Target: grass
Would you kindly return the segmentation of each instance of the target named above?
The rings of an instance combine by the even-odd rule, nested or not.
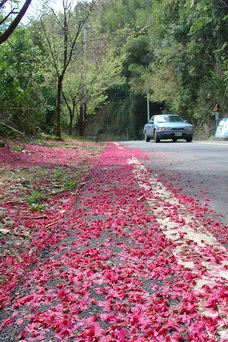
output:
[[[26,229],[27,220],[18,224],[18,216],[33,217],[35,212],[41,212],[48,217],[54,211],[59,212],[59,209],[62,205],[61,199],[69,194],[75,196],[78,187],[84,180],[90,169],[94,159],[98,157],[103,147],[102,144],[87,142],[79,140],[69,141],[68,140],[60,141],[53,139],[41,139],[38,146],[34,148],[36,141],[28,145],[23,142],[8,141],[8,147],[0,147],[0,158],[2,158],[0,177],[0,224],[3,229],[9,229],[13,232],[5,237],[0,231],[0,241],[10,238],[10,245],[14,239],[14,227],[21,226],[21,230]],[[4,254],[4,249],[7,246],[0,243],[0,255]],[[36,224],[32,229],[36,230]],[[53,220],[52,215],[49,220]],[[17,243],[21,244],[21,240]],[[6,154],[1,155],[1,152]]]

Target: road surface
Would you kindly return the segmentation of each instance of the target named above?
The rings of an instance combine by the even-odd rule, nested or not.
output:
[[[152,170],[156,170],[162,183],[170,187],[177,189],[179,193],[183,193],[188,196],[192,197],[203,204],[207,203],[209,208],[213,210],[216,214],[223,216],[218,218],[224,225],[228,225],[228,141],[196,141],[189,143],[180,141],[175,143],[167,141],[156,143],[152,141],[148,143],[143,141],[129,141],[120,143],[130,148],[143,150],[149,154],[149,158],[148,167]]]

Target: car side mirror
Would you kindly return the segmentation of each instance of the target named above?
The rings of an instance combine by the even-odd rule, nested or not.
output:
[[[184,120],[185,123],[189,123],[189,121],[188,120]]]

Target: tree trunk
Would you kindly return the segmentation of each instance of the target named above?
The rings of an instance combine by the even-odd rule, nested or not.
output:
[[[56,126],[56,136],[59,138],[61,138],[61,99],[62,89],[63,75],[59,75],[61,76],[58,76],[57,96],[57,109]]]
[[[71,137],[72,133],[73,119],[73,115],[71,114],[70,113],[70,117],[69,128],[68,133]]]
[[[79,120],[78,125],[79,123],[79,130],[78,128],[79,133],[79,137],[80,136],[84,137],[85,133],[86,123],[86,104],[84,103],[85,104],[81,104],[80,109],[80,113]]]

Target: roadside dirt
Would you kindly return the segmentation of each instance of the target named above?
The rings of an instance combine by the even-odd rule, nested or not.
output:
[[[84,143],[79,141],[65,142],[53,140],[40,141],[40,145],[32,145],[11,141],[8,146],[0,148],[0,259],[0,285],[0,307],[4,307],[9,301],[9,294],[27,267],[36,261],[36,257],[40,250],[44,250],[57,224],[66,213],[77,195],[78,191],[85,181],[90,169],[102,150],[102,145],[94,143]]]

